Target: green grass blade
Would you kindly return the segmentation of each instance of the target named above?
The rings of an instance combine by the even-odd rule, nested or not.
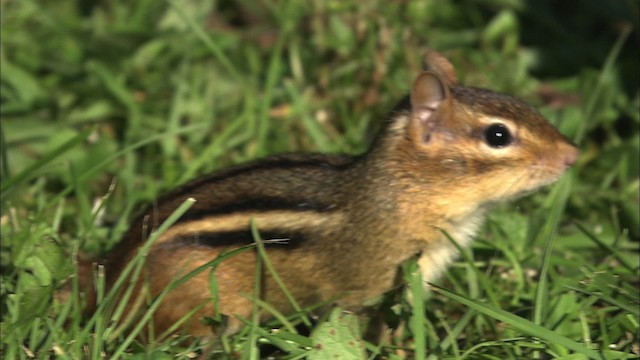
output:
[[[189,132],[204,128],[207,124],[194,124],[175,131],[174,133],[166,133],[150,136],[142,140],[130,145],[106,158],[80,175],[77,180],[79,182],[86,180],[97,174],[101,171],[108,165],[120,157],[125,155],[138,148],[140,148],[151,143],[157,142],[168,136],[174,136],[178,134],[188,133]],[[56,202],[67,195],[74,190],[74,185],[69,185],[52,198],[52,202]]]
[[[251,321],[249,331],[249,339],[245,347],[246,358],[250,360],[257,360],[260,356],[260,352],[257,345],[260,328],[260,309],[257,302],[253,300],[252,304]],[[264,283],[263,258],[262,256],[256,256],[255,276],[253,293],[253,297],[260,299],[262,295],[262,284]],[[258,236],[258,244],[260,240]]]
[[[194,21],[184,10],[179,4],[179,3],[173,0],[168,0],[168,2],[172,7],[184,20],[186,24],[190,27],[193,32],[213,54],[217,60],[234,79],[237,85],[242,86],[245,84],[244,79],[222,49],[212,39],[201,26]]]
[[[608,253],[613,255],[625,268],[631,272],[637,272],[635,266],[628,261],[623,255],[621,251],[610,245],[606,243],[601,240],[590,231],[583,225],[579,223],[576,223],[577,228],[591,240],[599,246]]]
[[[411,290],[411,306],[412,310],[409,322],[413,334],[415,345],[415,351],[414,358],[417,360],[422,360],[426,359],[426,352],[427,346],[426,342],[425,321],[424,292],[424,282],[422,278],[422,274],[416,262],[414,262],[408,267],[409,286]]]
[[[545,316],[544,312],[547,308],[548,296],[548,270],[553,248],[553,242],[561,216],[564,211],[565,205],[571,189],[571,178],[568,176],[564,176],[554,189],[553,198],[554,200],[550,210],[548,220],[543,229],[543,234],[538,236],[544,236],[546,239],[544,247],[545,251],[543,257],[543,261],[540,272],[539,279],[536,291],[534,309],[533,322],[538,325],[542,324]]]
[[[257,244],[259,254],[263,261],[267,269],[287,298],[297,313],[303,314],[302,319],[306,326],[311,326],[311,322],[304,313],[299,305],[278,274],[273,265],[269,259],[264,246],[264,240],[261,238],[254,219],[251,219],[251,229],[252,235],[254,240]]]
[[[576,352],[587,356],[592,359],[604,359],[597,351],[590,349],[582,344],[574,341],[551,330],[547,329],[528,320],[489,305],[480,302],[476,300],[469,299],[457,294],[437,285],[431,284],[434,291],[474,309],[480,312],[505,323],[523,332],[547,341],[551,343],[554,343]]]
[[[10,178],[11,174],[7,156],[8,152],[8,148],[6,142],[5,135],[2,122],[0,122],[0,174],[2,179],[6,179]]]
[[[112,303],[131,273],[142,264],[151,247],[160,237],[171,226],[195,203],[195,199],[189,198],[184,201],[165,221],[161,224],[157,230],[153,231],[146,242],[142,245],[137,254],[125,267],[102,301],[98,305],[94,316],[88,322],[85,327],[83,336],[88,336],[89,331],[99,319],[98,319],[105,311],[106,306]],[[132,279],[134,285],[136,279]]]
[[[38,170],[51,162],[55,159],[84,141],[94,129],[87,129],[64,143],[35,162],[30,165],[14,177],[2,181],[2,185],[0,186],[1,196],[3,200],[6,196],[6,192],[10,190],[15,185],[25,181],[31,177],[35,176]]]
[[[630,304],[619,301],[612,297],[603,294],[590,292],[580,288],[572,286],[567,286],[567,288],[587,295],[593,296],[611,304],[627,312],[636,316],[636,317],[640,317],[640,304]]]
[[[467,249],[463,249],[446,231],[442,230],[442,232],[447,238],[456,248],[456,249],[461,256],[466,262],[469,266],[469,268],[475,277],[482,286],[481,287],[485,292],[488,298],[489,298],[493,305],[497,307],[499,304],[497,297],[492,288],[485,274],[484,274],[476,267],[472,258]]]
[[[613,66],[627,38],[634,28],[630,25],[626,25],[621,32],[611,49],[603,65],[598,78],[597,83],[592,92],[585,106],[584,115],[585,120],[579,130],[575,137],[576,143],[581,143],[586,132],[589,127],[588,125],[594,121],[593,115],[601,93],[604,80],[610,74],[613,69]]]

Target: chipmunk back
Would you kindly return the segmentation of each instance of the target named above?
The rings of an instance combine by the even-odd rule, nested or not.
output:
[[[416,255],[425,281],[435,280],[456,256],[455,248],[442,232],[448,233],[462,246],[468,245],[491,205],[518,197],[556,180],[577,158],[578,150],[535,110],[521,100],[487,90],[457,85],[452,65],[438,53],[428,52],[425,58],[427,70],[418,76],[411,89],[411,94],[391,112],[383,129],[369,151],[361,156],[291,155],[270,158],[198,179],[162,197],[135,222],[123,240],[104,261],[108,285],[112,286],[128,261],[132,259],[152,228],[161,222],[188,197],[196,199],[195,205],[153,245],[147,257],[144,275],[137,285],[135,295],[140,299],[159,294],[172,280],[218,257],[221,253],[253,242],[249,223],[253,219],[263,239],[287,239],[284,243],[269,245],[266,253],[285,285],[303,308],[327,301],[333,301],[349,310],[360,311],[366,302],[393,288],[399,265]],[[213,304],[208,273],[202,273],[170,292],[154,314],[156,333],[164,331],[190,311],[201,308],[180,328],[194,335],[211,335],[211,328],[201,321],[202,316],[212,316],[215,309],[230,317],[224,332],[233,333],[243,325],[238,317],[249,318],[252,311],[252,296],[255,282],[257,252],[249,249],[223,261],[215,270],[217,285],[217,304]],[[258,296],[283,314],[290,314],[294,309],[270,274],[263,270],[262,287]]]

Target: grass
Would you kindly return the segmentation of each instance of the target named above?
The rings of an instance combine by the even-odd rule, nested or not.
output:
[[[78,299],[64,304],[54,300],[54,291],[75,272],[71,260],[76,252],[103,254],[119,240],[136,210],[163,192],[193,177],[268,154],[299,151],[358,153],[364,151],[380,121],[408,89],[427,44],[451,58],[463,83],[509,93],[530,101],[581,148],[581,157],[573,170],[549,190],[494,210],[476,242],[428,293],[422,293],[413,263],[404,265],[407,286],[382,300],[386,320],[395,329],[385,344],[366,344],[366,354],[347,346],[361,337],[350,318],[328,313],[307,336],[296,331],[304,316],[278,317],[280,324],[257,325],[254,318],[238,335],[222,339],[223,356],[257,358],[266,350],[256,344],[272,343],[279,358],[325,358],[333,350],[344,358],[489,359],[553,358],[568,359],[627,359],[640,357],[639,324],[639,176],[640,128],[637,51],[639,5],[631,0],[604,4],[597,1],[580,2],[579,17],[548,1],[409,1],[390,6],[382,2],[295,2],[61,1],[1,1],[2,25],[1,74],[1,263],[0,312],[2,316],[0,355],[7,359],[48,358],[195,358],[207,345],[195,339],[169,337],[143,345],[103,313],[83,323]],[[334,348],[319,348],[318,343],[326,344],[330,328],[340,334]]]

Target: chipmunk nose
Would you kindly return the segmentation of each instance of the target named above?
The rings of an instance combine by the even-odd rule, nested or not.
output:
[[[559,149],[562,154],[563,152],[564,159],[564,163],[566,167],[570,167],[571,166],[576,162],[579,155],[579,151],[577,147],[572,144],[566,144],[568,145],[562,147]]]

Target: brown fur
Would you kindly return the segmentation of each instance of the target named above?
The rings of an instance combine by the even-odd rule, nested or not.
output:
[[[151,229],[156,227],[188,196],[198,201],[178,223],[161,236],[148,255],[143,280],[138,282],[137,293],[147,283],[151,298],[160,293],[172,279],[216,258],[224,252],[253,242],[249,232],[250,219],[254,219],[261,233],[277,238],[289,238],[288,244],[267,245],[268,256],[286,286],[300,305],[305,308],[330,299],[350,310],[361,310],[365,302],[393,288],[399,264],[418,254],[425,281],[436,278],[456,255],[453,247],[441,232],[445,230],[463,245],[467,245],[481,223],[486,208],[494,203],[511,199],[554,181],[576,160],[576,148],[534,110],[522,101],[486,90],[456,86],[454,68],[441,55],[432,53],[425,59],[435,59],[434,72],[422,73],[415,82],[410,100],[406,100],[392,113],[387,125],[369,152],[359,157],[296,155],[267,159],[196,180],[164,196],[135,222],[126,236],[105,261],[108,285],[112,286],[127,262],[131,260]],[[258,296],[283,314],[290,314],[294,309],[270,274],[264,269],[260,294],[253,294],[257,251],[249,249],[222,262],[215,271],[218,288],[220,313],[229,316],[226,333],[236,332],[242,324],[237,317],[249,318],[252,310],[251,296]],[[208,270],[169,293],[153,317],[156,334],[166,330],[186,313],[199,306],[205,306],[181,328],[195,335],[208,335],[212,330],[201,321],[201,317],[214,315]],[[504,124],[512,132],[513,143],[500,150],[487,145],[483,135],[486,127],[497,122]]]

